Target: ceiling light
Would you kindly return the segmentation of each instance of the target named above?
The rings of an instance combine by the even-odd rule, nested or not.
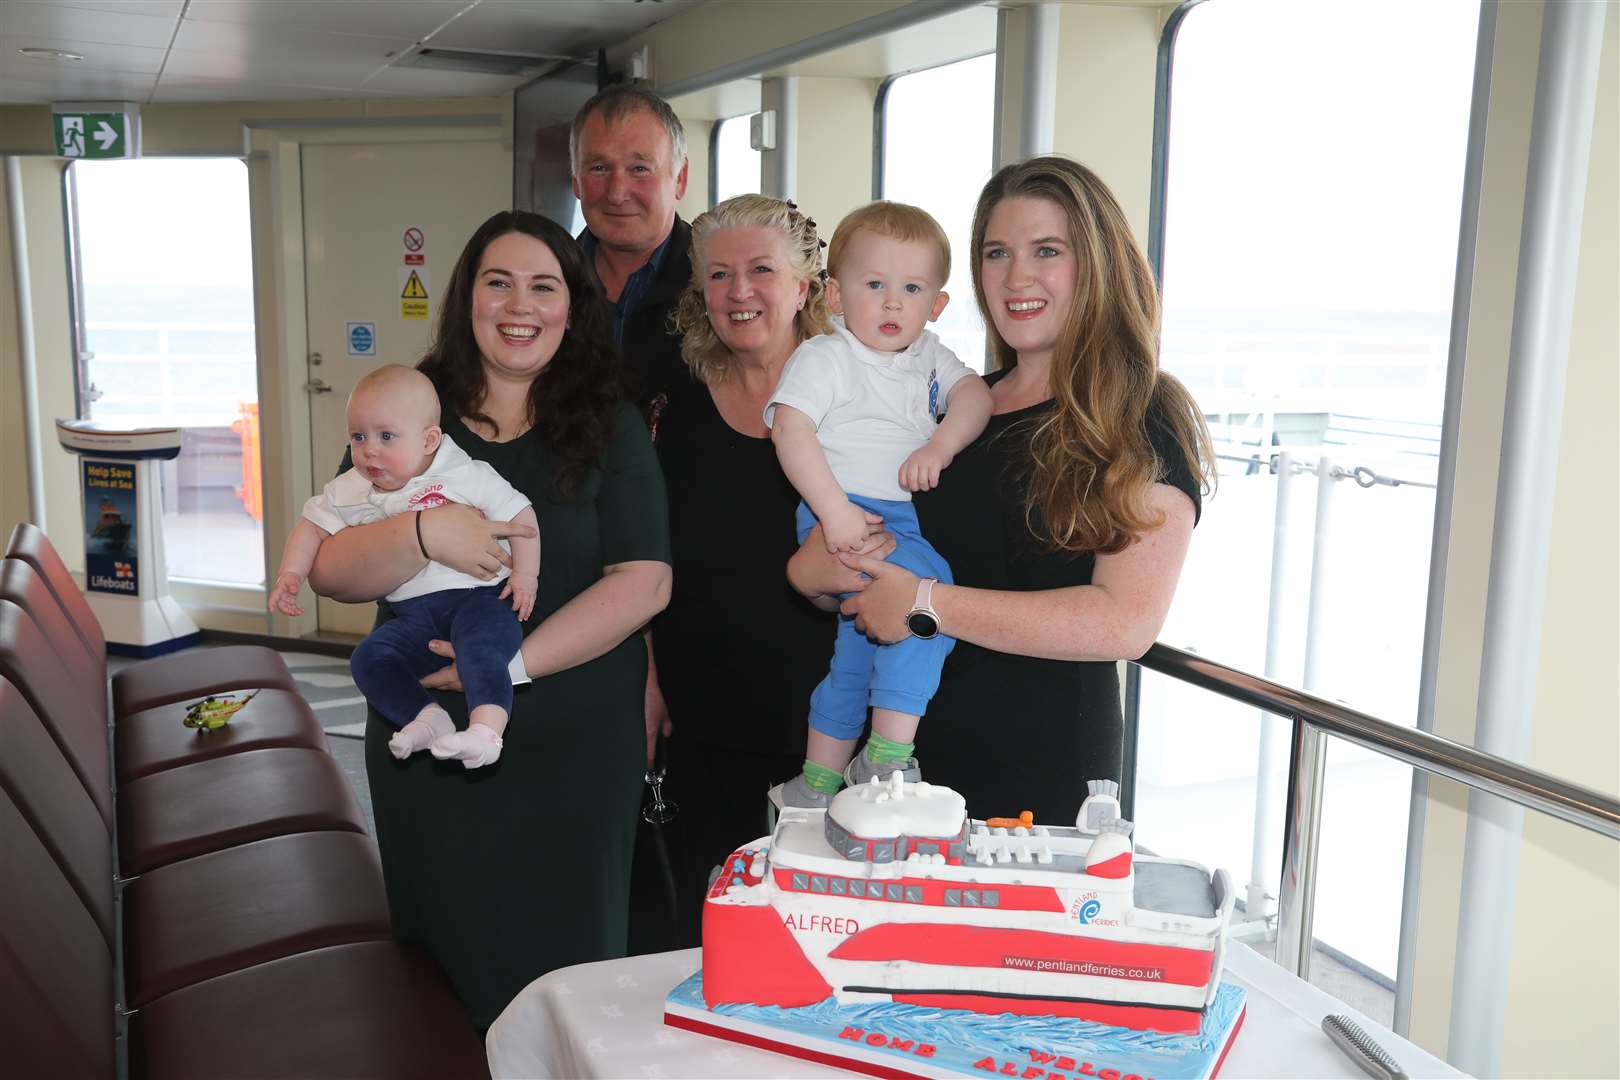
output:
[[[17,50],[22,55],[34,58],[65,61],[84,61],[84,55],[61,49],[34,47],[24,47]]]

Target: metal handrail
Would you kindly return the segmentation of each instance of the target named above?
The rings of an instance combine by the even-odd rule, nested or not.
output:
[[[1620,803],[1612,797],[1415,728],[1403,727],[1267,679],[1161,644],[1156,644],[1136,663],[1155,671],[1287,719],[1293,723],[1282,868],[1278,888],[1276,962],[1300,978],[1308,978],[1311,959],[1317,861],[1326,766],[1326,733],[1413,766],[1620,841]]]
[[[1484,791],[1620,841],[1620,802],[1607,795],[1427,732],[1404,727],[1161,643],[1138,660],[1139,665],[1258,708],[1314,727],[1426,771]]]

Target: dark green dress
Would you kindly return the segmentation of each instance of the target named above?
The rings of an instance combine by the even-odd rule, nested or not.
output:
[[[444,967],[477,1028],[486,1029],[526,983],[555,968],[624,955],[631,857],[645,762],[643,705],[646,659],[642,636],[633,632],[624,642],[595,660],[517,688],[500,761],[475,771],[419,753],[400,763],[386,749],[394,729],[373,710],[366,731],[366,764],[395,936],[425,946]],[[453,417],[443,417],[444,431],[473,458],[490,464],[534,503],[543,542],[538,597],[525,633],[599,579],[606,564],[670,558],[664,485],[643,420],[625,404],[603,462],[570,501],[558,500],[550,484],[556,462],[533,431],[506,443],[486,443]],[[465,697],[459,693],[435,694],[461,728],[466,724]]]

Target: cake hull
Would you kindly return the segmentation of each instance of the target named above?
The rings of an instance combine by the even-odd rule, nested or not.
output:
[[[665,1023],[669,1026],[871,1076],[890,1077],[1016,1076],[1032,1080],[1203,1080],[1216,1075],[1246,1015],[1246,992],[1232,984],[1221,984],[1210,1006],[1201,1012],[1199,1029],[1187,1035],[1165,1035],[1054,1017],[991,1016],[892,1003],[841,1005],[832,997],[814,1006],[792,1008],[740,1005],[707,1006],[700,972],[678,985],[666,998]]]

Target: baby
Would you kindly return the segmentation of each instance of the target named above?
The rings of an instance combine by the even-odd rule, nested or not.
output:
[[[491,584],[430,560],[423,569],[386,597],[395,616],[359,643],[351,659],[352,676],[365,697],[396,729],[389,750],[400,760],[430,745],[435,758],[460,760],[468,770],[497,761],[514,699],[509,664],[522,647],[523,629],[535,603],[540,556],[539,538],[512,537],[512,565]],[[412,368],[388,364],[360,379],[346,405],[352,466],[306,503],[300,520],[289,537],[268,606],[289,616],[304,614],[296,598],[324,539],[346,526],[365,524],[455,501],[476,507],[488,518],[539,527],[532,505],[488,464],[471,460],[439,428],[440,404],[430,379]],[[448,713],[430,697],[418,680],[450,662],[428,651],[429,640],[449,639],[469,705],[469,726],[459,733]]]
[[[811,695],[807,756],[802,774],[769,793],[778,806],[827,806],[838,787],[901,771],[912,781],[921,777],[912,753],[918,721],[937,688],[943,661],[955,640],[941,635],[928,598],[935,582],[951,582],[949,567],[921,535],[909,493],[935,488],[941,472],[985,427],[993,408],[988,387],[924,326],[938,317],[948,302],[949,242],[939,224],[921,208],[877,201],[847,215],[837,227],[828,250],[828,295],[836,332],[805,341],[792,356],[764,414],[783,469],[803,499],[797,514],[801,542],[819,520],[829,552],[856,552],[867,539],[866,512],[877,514],[899,545],[889,559],[922,577],[914,609],[913,635],[892,645],[874,645],[844,615],[840,618],[831,670]],[[870,703],[872,733],[862,753],[852,757]]]

